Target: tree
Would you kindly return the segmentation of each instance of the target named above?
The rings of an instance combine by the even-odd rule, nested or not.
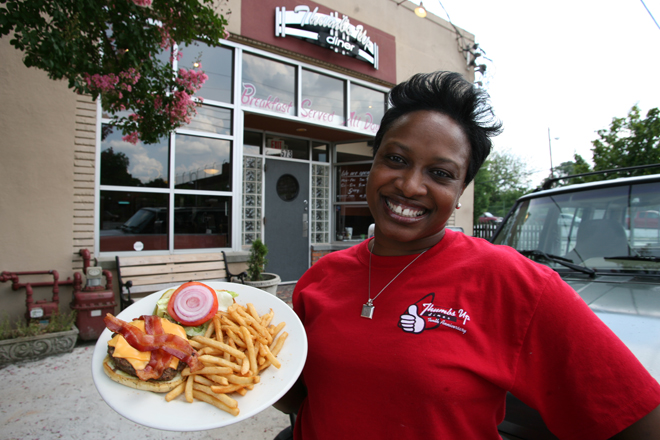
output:
[[[598,130],[599,139],[594,140],[592,151],[595,171],[650,164],[660,163],[660,110],[656,108],[649,109],[645,118],[641,118],[639,106],[635,105],[631,109],[626,118],[613,118],[609,128]],[[649,174],[657,172],[657,169],[642,170],[635,174]],[[610,178],[622,177],[624,174],[606,176]]]
[[[563,162],[558,166],[554,168],[554,173],[549,175],[547,179],[552,179],[581,174],[588,173],[593,171],[587,161],[579,154],[575,153],[574,156],[574,161],[569,161]],[[584,176],[580,177],[555,181],[552,187],[560,186],[570,184],[584,183],[601,179],[595,176]]]
[[[210,46],[216,46],[229,35],[224,31],[227,21],[213,9],[214,0],[103,0],[102,0],[0,0],[4,7],[0,8],[0,37],[10,35],[10,44],[23,52],[25,66],[43,69],[52,80],[68,79],[68,87],[78,93],[91,95],[94,100],[101,96],[103,109],[112,115],[112,124],[121,129],[125,140],[134,143],[139,139],[146,143],[152,143],[190,121],[200,103],[192,98],[207,78],[201,68],[173,71],[170,62],[180,56],[175,44],[190,44],[194,41],[200,41]]]
[[[474,212],[475,220],[487,210],[497,216],[504,216],[513,205],[516,200],[530,190],[530,184],[529,179],[532,173],[528,169],[527,164],[520,158],[507,151],[492,153],[475,177],[475,204]]]

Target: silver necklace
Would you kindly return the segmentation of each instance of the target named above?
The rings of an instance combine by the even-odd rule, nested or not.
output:
[[[371,290],[371,259],[372,251],[369,252],[369,270],[368,293],[368,301],[362,307],[361,317],[372,319],[375,306],[374,307],[373,303],[388,286],[394,281],[411,265],[429,249],[425,249],[398,273],[395,277],[391,279],[389,283],[372,299],[370,294]],[[375,247],[375,241],[374,244]]]

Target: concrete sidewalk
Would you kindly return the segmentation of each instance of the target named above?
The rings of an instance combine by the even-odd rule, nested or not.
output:
[[[99,395],[92,378],[91,364],[95,341],[79,343],[71,353],[51,357],[41,360],[10,365],[0,370],[0,438],[28,440],[45,439],[181,439],[202,440],[219,439],[272,440],[283,429],[289,425],[289,418],[272,407],[247,420],[222,428],[207,431],[180,433],[149,428],[130,421],[112,410]],[[277,292],[279,297],[290,304],[290,296],[293,286],[285,286]]]

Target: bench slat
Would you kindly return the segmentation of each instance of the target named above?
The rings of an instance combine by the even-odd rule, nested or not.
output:
[[[172,263],[196,262],[211,261],[217,261],[224,264],[224,260],[221,253],[211,253],[207,254],[181,254],[171,255],[149,256],[127,257],[117,257],[121,266],[123,271],[123,267]]]
[[[122,278],[131,279],[135,276],[179,273],[190,272],[196,272],[214,270],[224,270],[225,266],[224,263],[218,262],[205,262],[201,263],[173,264],[161,265],[163,264],[156,265],[140,266],[122,267]]]
[[[223,270],[218,270],[216,271],[187,272],[180,274],[167,274],[155,276],[133,277],[130,279],[134,286],[138,286],[152,284],[187,282],[188,281],[201,281],[222,278],[226,278],[226,272]]]

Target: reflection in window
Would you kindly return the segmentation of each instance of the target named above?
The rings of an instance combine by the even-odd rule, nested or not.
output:
[[[293,115],[295,114],[295,101],[296,67],[253,55],[244,52],[242,69],[243,73],[241,93],[241,105],[258,108],[262,110]]]
[[[288,158],[293,158],[307,160],[309,159],[309,143],[307,140],[301,139],[281,137],[266,137],[266,145],[265,154],[269,156],[276,156]]]
[[[218,191],[231,191],[231,141],[204,137],[177,134],[176,139],[174,161],[175,159],[175,188],[180,189],[213,190]]]
[[[339,207],[336,211],[335,224],[336,228],[335,233],[335,237],[337,241],[347,240],[360,241],[367,238],[368,230],[370,224],[375,223],[368,206],[362,206],[344,205]]]
[[[145,144],[140,141],[135,145],[122,141],[122,134],[120,130],[108,124],[102,124],[101,151],[101,185],[131,186],[144,187],[155,187],[164,188],[168,187],[168,163],[169,147],[168,138],[163,138],[158,144]]]
[[[329,145],[325,143],[312,142],[312,160],[320,162],[329,162]]]
[[[99,239],[100,252],[112,252],[142,250],[146,251],[157,250],[166,250],[168,246],[168,195],[137,192],[107,191],[101,191],[100,200],[100,226]]]
[[[378,130],[382,118],[386,109],[386,94],[381,92],[366,88],[352,83],[350,89],[350,115],[346,125],[352,128],[368,131],[375,134]]]
[[[342,125],[345,121],[344,112],[344,98],[345,92],[344,81],[324,75],[309,71],[303,69],[302,74],[302,99],[300,113],[301,118],[312,120],[316,122],[338,125]]]
[[[337,144],[336,148],[336,162],[372,161],[373,157],[373,147],[371,142],[358,142],[354,143]]]
[[[210,47],[203,43],[197,42],[189,46],[184,46],[180,48],[182,56],[178,63],[179,68],[184,68],[188,70],[196,67],[193,63],[201,62],[202,71],[209,77],[197,94],[207,100],[211,100],[229,103],[232,103],[233,49],[225,47]]]
[[[198,114],[192,118],[191,123],[182,127],[182,128],[226,135],[231,135],[232,129],[232,110],[205,105],[196,108]]]
[[[243,150],[243,154],[252,154],[257,155],[261,154],[262,145],[263,141],[263,137],[262,133],[248,131],[244,131],[244,135],[243,142],[244,143]]]
[[[230,219],[231,198],[227,197],[200,195],[177,195],[175,199],[174,220],[174,249],[191,249],[229,247],[229,238],[231,234]]]

